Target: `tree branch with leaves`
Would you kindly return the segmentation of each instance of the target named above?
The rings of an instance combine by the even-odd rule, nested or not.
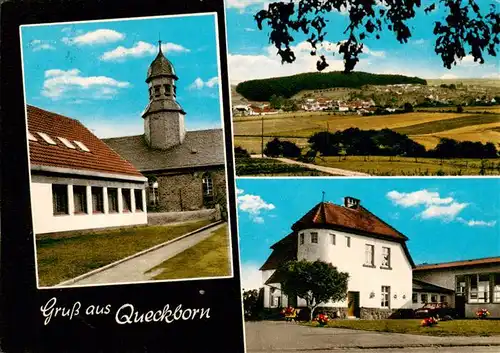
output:
[[[422,0],[289,0],[270,3],[267,9],[261,10],[254,16],[260,31],[266,25],[270,28],[269,37],[270,43],[274,45],[283,63],[293,63],[296,57],[291,45],[295,39],[294,35],[307,35],[306,41],[310,44],[312,57],[320,54],[317,63],[317,70],[321,71],[329,66],[326,57],[318,51],[326,40],[328,23],[327,15],[332,12],[347,13],[350,22],[344,30],[345,39],[338,42],[338,51],[344,62],[344,72],[348,73],[354,70],[360,56],[364,51],[364,41],[371,38],[380,39],[384,30],[392,32],[400,43],[407,43],[413,34],[408,21],[414,18],[422,7]],[[450,69],[467,55],[472,55],[475,61],[483,65],[485,53],[495,57],[498,50],[500,26],[500,15],[495,4],[491,4],[488,11],[481,9],[475,0],[437,0],[430,2],[422,11],[427,15],[439,9],[443,10],[445,15],[444,20],[435,22],[433,32],[436,37],[435,46],[435,53],[441,57],[444,67]]]

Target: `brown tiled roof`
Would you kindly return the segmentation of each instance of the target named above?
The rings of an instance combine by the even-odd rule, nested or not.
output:
[[[355,209],[341,206],[326,202],[323,202],[316,205],[299,220],[292,227],[293,232],[270,247],[274,250],[260,269],[261,270],[269,270],[278,268],[279,265],[284,262],[297,259],[297,235],[299,230],[311,227],[314,228],[329,228],[342,230],[366,236],[370,236],[395,241],[400,243],[412,267],[415,266],[406,244],[407,237],[389,225],[362,206],[358,206]],[[268,283],[272,283],[277,279],[273,277],[268,280]]]
[[[105,139],[103,141],[110,147],[131,163],[139,170],[143,172],[149,171],[175,169],[210,166],[224,166],[224,137],[222,129],[187,131],[184,142],[167,150],[162,150],[152,149],[148,147],[143,136],[144,135]]]
[[[135,167],[111,149],[84,126],[79,121],[29,105],[27,108],[28,116],[28,130],[38,141],[29,141],[30,163],[34,165],[52,167],[67,168],[75,170],[82,170],[116,174],[121,174],[141,177],[142,175]],[[57,145],[51,145],[46,142],[37,133],[40,132],[45,133],[55,141]],[[76,148],[72,149],[65,146],[57,137],[67,138]],[[73,141],[77,140],[83,143],[91,152],[82,151]]]
[[[293,260],[297,260],[297,238],[296,233],[290,233],[290,234],[278,242],[271,246],[273,250],[271,254],[266,261],[259,270],[270,270],[275,269],[282,263]]]
[[[407,237],[383,221],[365,208],[359,205],[355,208],[350,208],[333,204],[328,202],[323,202],[316,205],[291,227],[295,231],[313,226],[314,227],[323,226],[327,228],[337,228],[354,231],[361,232],[366,235],[375,235],[399,241],[408,239]]]
[[[439,269],[462,267],[472,266],[485,265],[500,264],[500,257],[490,257],[488,258],[474,259],[470,260],[458,261],[442,263],[429,264],[425,264],[417,265],[412,271],[421,271]]]

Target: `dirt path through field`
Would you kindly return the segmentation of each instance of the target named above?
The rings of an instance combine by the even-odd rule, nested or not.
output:
[[[327,167],[323,166],[318,166],[318,165],[300,162],[286,158],[272,158],[284,163],[291,164],[299,165],[307,168],[316,170],[337,176],[371,176],[365,173],[336,168]]]

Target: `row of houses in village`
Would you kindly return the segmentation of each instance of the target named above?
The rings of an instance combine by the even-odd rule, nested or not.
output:
[[[460,317],[474,317],[477,310],[488,309],[492,316],[500,319],[500,257],[434,264],[416,265],[406,244],[409,238],[362,206],[360,200],[350,197],[345,197],[343,206],[325,202],[319,203],[293,224],[289,234],[271,246],[272,252],[260,269],[264,285],[264,307],[271,308],[291,306],[296,307],[306,307],[304,299],[287,297],[281,290],[279,274],[275,271],[282,263],[293,260],[322,261],[332,264],[340,271],[349,273],[347,298],[346,301],[322,303],[323,310],[345,318],[360,318],[364,319],[387,318],[400,309],[410,310],[420,308],[429,303],[454,308]]]

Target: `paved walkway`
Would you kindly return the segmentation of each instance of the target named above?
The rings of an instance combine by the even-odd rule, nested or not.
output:
[[[223,223],[194,234],[187,237],[146,253],[140,256],[131,259],[77,281],[66,285],[90,285],[114,283],[136,282],[149,280],[159,273],[155,271],[146,274],[146,272],[156,266],[204,240],[211,236],[216,230],[227,224]]]
[[[259,322],[247,322],[245,326],[247,353],[282,352],[319,352],[332,350],[337,351],[343,349],[371,349],[393,349],[406,352],[411,348],[419,348],[437,346],[449,347],[450,345],[461,346],[496,345],[495,350],[491,351],[500,351],[500,336],[484,337],[440,337],[355,330],[331,328],[314,328],[293,323],[266,321]]]
[[[298,165],[307,168],[319,171],[336,176],[371,176],[365,173],[336,168],[321,166],[313,164],[301,162],[286,158],[282,158],[264,157],[265,158],[273,159],[289,164]],[[262,158],[262,155],[251,155],[251,158]]]

